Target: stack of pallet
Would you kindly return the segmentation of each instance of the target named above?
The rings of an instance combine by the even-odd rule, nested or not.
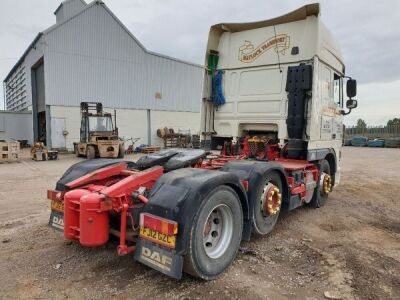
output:
[[[160,151],[161,148],[157,146],[149,146],[141,148],[141,152],[144,153],[148,154],[151,153],[152,153]]]
[[[12,162],[19,161],[20,147],[20,143],[16,141],[0,141],[0,161],[1,163],[6,162]]]
[[[201,147],[200,140],[200,136],[198,135],[192,135],[192,147],[195,149],[199,149]]]
[[[164,138],[164,147],[167,148],[186,148],[188,143],[187,139],[187,135],[178,134],[174,134]]]
[[[165,127],[157,130],[157,136],[163,139],[164,141],[164,147],[167,148],[186,148],[189,146],[191,138],[190,131],[191,130],[182,130],[180,129],[178,133],[175,133],[174,129],[172,128]]]

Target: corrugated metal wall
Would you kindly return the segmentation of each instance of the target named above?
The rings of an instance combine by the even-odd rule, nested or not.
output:
[[[202,89],[203,69],[198,66],[147,53],[128,33],[100,3],[92,6],[62,25],[46,33],[46,49],[45,62],[46,84],[46,105],[78,106],[81,101],[100,101],[107,107],[148,109],[159,110],[199,112],[200,108]],[[161,93],[161,99],[157,99],[156,93]]]
[[[78,0],[66,0],[65,2],[64,0],[55,13],[56,15],[56,19],[57,23],[61,22],[76,14],[77,13],[85,7],[85,5],[82,1]]]
[[[44,38],[42,35],[38,40],[25,57],[21,65],[17,68],[15,72],[7,83],[7,85],[10,84],[13,86],[12,79],[16,75],[18,75],[19,70],[24,70],[22,76],[23,84],[21,93],[24,95],[23,100],[21,97],[21,101],[15,105],[12,105],[12,103],[7,103],[7,109],[12,109],[16,111],[29,110],[32,108],[32,79],[31,68],[44,56],[45,46]],[[11,100],[12,102],[13,98],[7,96],[7,101]],[[6,91],[8,92],[10,88],[7,86]]]
[[[0,111],[0,140],[27,140],[29,144],[32,144],[33,140],[32,118],[32,114],[28,112],[18,112]]]

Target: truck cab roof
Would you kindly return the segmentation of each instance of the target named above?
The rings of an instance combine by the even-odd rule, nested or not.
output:
[[[289,63],[305,61],[309,61],[315,56],[329,65],[340,73],[344,74],[344,65],[342,55],[338,44],[332,35],[320,20],[320,7],[319,3],[313,3],[299,8],[287,14],[272,19],[246,23],[222,23],[214,25],[210,28],[209,37],[207,47],[207,54],[210,50],[219,51],[219,58],[218,69],[230,69],[259,66],[264,65],[272,65],[280,63]]]

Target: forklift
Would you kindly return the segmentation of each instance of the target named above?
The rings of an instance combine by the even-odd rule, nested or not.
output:
[[[80,140],[78,143],[74,143],[74,150],[77,157],[87,157],[87,159],[102,158],[123,158],[125,150],[124,147],[124,142],[119,139],[118,133],[118,129],[116,126],[116,115],[114,116],[115,124],[114,126],[111,113],[104,113],[102,103],[94,102],[81,102],[80,106],[81,112],[81,117]]]

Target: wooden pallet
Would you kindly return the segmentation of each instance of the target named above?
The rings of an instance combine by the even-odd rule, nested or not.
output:
[[[192,147],[195,149],[199,149],[201,145],[200,142],[200,136],[198,135],[192,135]]]
[[[164,138],[164,147],[167,148],[186,148],[188,144],[187,137],[187,135],[177,134],[173,134],[175,135],[171,135]]]
[[[141,149],[142,154],[143,153],[147,153],[146,154],[157,152],[160,151],[161,147],[155,146],[148,146],[150,147],[145,147]]]
[[[0,142],[0,163],[7,162],[12,162],[19,161],[20,147],[20,143],[16,141],[3,141],[5,142]]]

